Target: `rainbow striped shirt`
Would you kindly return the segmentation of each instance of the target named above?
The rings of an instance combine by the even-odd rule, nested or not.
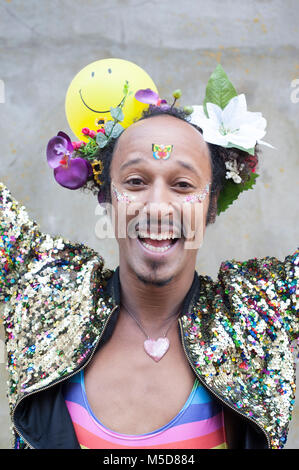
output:
[[[83,369],[64,383],[63,395],[72,420],[76,435],[81,448],[88,449],[119,449],[123,448],[158,449],[172,448],[177,449],[226,449],[223,413],[222,407],[218,404],[196,378],[191,392],[185,404],[176,416],[168,423],[162,427],[152,432],[139,435],[130,435],[117,433],[104,426],[93,413],[87,399],[84,382],[84,371]]]

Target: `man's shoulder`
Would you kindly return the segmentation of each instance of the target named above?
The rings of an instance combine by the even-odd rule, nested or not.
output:
[[[106,317],[112,307],[107,290],[107,285],[113,274],[113,270],[106,268],[103,257],[83,243],[70,243],[61,238],[54,240],[50,238],[44,242],[43,249],[38,251],[27,266],[27,270],[17,281],[5,309],[4,324],[7,334],[7,357],[14,356],[14,366],[11,370],[11,381],[18,384],[10,398],[12,405],[18,396],[48,385],[76,368],[91,351],[101,333]]]
[[[298,248],[282,260],[274,256],[256,257],[250,258],[243,261],[232,258],[221,262],[216,281],[209,276],[199,276],[200,288],[198,295],[198,310],[214,315],[215,311],[221,310],[222,314],[219,321],[226,322],[228,318],[233,323],[242,319],[240,323],[242,327],[247,324],[249,318],[255,317],[255,321],[267,326],[271,326],[271,337],[276,338],[275,334],[287,333],[293,340],[298,334],[298,270],[299,252]]]

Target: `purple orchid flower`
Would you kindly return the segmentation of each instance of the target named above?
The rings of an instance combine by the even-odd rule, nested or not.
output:
[[[135,94],[135,98],[140,102],[149,104],[152,106],[156,106],[160,107],[164,109],[169,108],[169,105],[167,105],[167,101],[165,100],[160,99],[159,95],[155,92],[149,88],[145,89],[142,89],[138,90]]]
[[[47,143],[47,160],[50,167],[54,169],[54,178],[60,185],[69,189],[77,189],[83,186],[87,182],[88,177],[92,175],[92,168],[89,162],[82,158],[71,158],[74,150],[71,140],[68,135],[61,131]]]

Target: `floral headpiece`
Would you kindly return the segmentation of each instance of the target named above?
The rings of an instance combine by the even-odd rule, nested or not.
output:
[[[186,120],[202,129],[204,141],[224,148],[234,148],[244,151],[245,159],[240,163],[233,155],[225,159],[226,175],[226,182],[218,198],[218,215],[226,209],[239,195],[243,191],[252,188],[258,175],[256,169],[258,160],[255,149],[257,144],[267,145],[273,149],[273,146],[261,140],[265,135],[267,122],[260,112],[248,112],[245,94],[238,95],[235,89],[225,73],[221,65],[218,65],[208,81],[203,105],[185,106],[183,109],[186,115]],[[68,135],[61,131],[49,141],[47,148],[47,158],[49,166],[54,169],[54,177],[59,184],[69,189],[77,189],[83,187],[89,180],[93,180],[99,188],[98,199],[102,203],[101,187],[102,183],[100,178],[104,164],[100,157],[101,151],[112,139],[118,138],[125,128],[120,124],[124,118],[122,109],[129,92],[129,84],[126,80],[123,90],[123,98],[119,106],[115,108],[111,107],[110,112],[112,119],[104,121],[102,127],[96,131],[86,128],[82,128],[82,133],[89,141],[72,142]],[[174,91],[172,95],[174,100],[171,106],[154,91],[148,88],[135,92],[135,98],[139,101],[147,104],[151,107],[159,107],[166,110],[173,107],[182,94],[180,90]],[[245,169],[245,161],[251,169],[250,177]]]
[[[211,76],[207,85],[205,98],[202,106],[193,106],[193,111],[189,119],[191,123],[196,125],[202,129],[203,133],[203,137],[206,142],[217,145],[224,148],[233,148],[241,150],[248,154],[241,164],[234,158],[229,158],[225,160],[226,172],[226,177],[227,181],[218,198],[218,215],[225,210],[236,199],[242,191],[250,189],[255,183],[257,177],[259,176],[256,171],[258,160],[256,153],[256,144],[265,145],[274,149],[272,145],[260,140],[265,136],[267,123],[265,119],[260,112],[251,112],[247,111],[246,99],[244,94],[237,95],[235,88],[229,80],[220,63]],[[251,169],[250,177],[244,170],[245,165],[245,161]]]
[[[97,131],[97,132],[86,127],[82,129],[82,133],[89,141],[72,142],[69,136],[61,131],[47,143],[47,160],[49,165],[54,171],[54,179],[61,185],[69,189],[77,189],[82,187],[86,184],[88,180],[93,179],[100,187],[102,183],[100,176],[103,171],[103,162],[100,158],[100,149],[104,148],[112,139],[116,139],[123,132],[124,128],[120,123],[124,118],[122,109],[129,91],[129,86],[126,80],[123,90],[123,99],[117,108],[110,107],[110,113],[113,120],[103,120],[103,124]]]

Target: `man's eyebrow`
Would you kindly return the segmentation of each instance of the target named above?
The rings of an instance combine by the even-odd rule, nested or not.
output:
[[[176,160],[176,164],[177,163],[181,166],[193,172],[194,173],[199,177],[200,177],[200,175],[193,165],[191,165],[191,164],[181,160]]]
[[[136,164],[136,163],[145,162],[145,159],[139,158],[136,158],[132,159],[124,163],[120,166],[120,170],[122,170],[129,166]]]
[[[128,160],[120,166],[120,172],[129,166],[131,166],[140,163],[146,163],[146,159],[139,157]],[[193,165],[182,160],[177,160],[174,162],[178,164],[182,167],[194,173],[199,177],[200,177],[200,175]]]

